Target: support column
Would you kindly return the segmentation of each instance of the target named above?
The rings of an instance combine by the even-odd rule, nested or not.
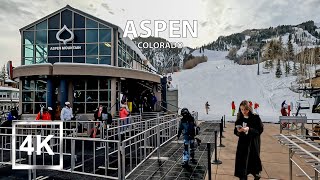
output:
[[[110,112],[113,116],[116,112],[116,106],[119,105],[115,103],[118,101],[116,99],[116,92],[117,94],[116,87],[116,83],[117,79],[116,78],[112,78],[111,81],[111,107],[109,107],[109,108],[113,107],[112,108],[110,111]]]
[[[167,94],[167,77],[163,77],[164,78],[161,78],[162,91],[161,89],[162,97],[162,99],[161,97],[162,101],[162,106],[165,108],[164,111],[167,111],[167,102],[166,104],[167,100],[166,98]]]
[[[53,84],[52,79],[49,79],[48,77],[47,82],[47,87],[46,85],[47,89],[47,107],[53,107],[54,103],[53,102],[53,90],[54,92],[53,88]]]
[[[22,96],[23,83],[21,78],[19,78],[19,115],[23,114],[22,113],[23,105],[22,107],[23,94]]]
[[[68,96],[67,100],[71,103],[71,107],[73,107],[73,97],[74,99],[73,92],[74,94],[73,89],[73,83],[74,82],[70,81],[66,84],[68,84]],[[73,111],[75,111],[74,109]]]
[[[68,93],[67,89],[67,85],[66,80],[62,79],[60,81],[60,103],[61,107],[64,107],[65,106],[65,102],[67,102]]]

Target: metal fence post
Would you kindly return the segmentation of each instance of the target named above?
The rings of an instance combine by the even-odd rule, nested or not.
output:
[[[215,154],[215,160],[211,163],[214,164],[222,164],[222,162],[221,161],[217,159],[217,131],[215,131],[215,150],[214,148]]]
[[[292,180],[292,163],[291,158],[292,150],[289,146],[289,176],[290,180]]]
[[[211,152],[210,143],[207,143],[207,149],[208,163],[208,172],[209,180],[211,180],[212,179],[211,174],[211,161],[210,163],[211,159],[210,157],[212,156],[210,156]]]
[[[71,141],[71,172],[74,171],[75,163],[75,141],[73,138]]]
[[[157,150],[158,162],[160,162],[160,125],[159,112],[157,115]]]
[[[121,144],[121,148],[122,162],[122,169],[121,167],[122,175],[122,179],[125,179],[125,164],[126,160],[125,153],[125,145],[122,141]]]

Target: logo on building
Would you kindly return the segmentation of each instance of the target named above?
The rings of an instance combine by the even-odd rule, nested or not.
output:
[[[65,46],[67,43],[68,42],[73,41],[74,37],[74,35],[72,31],[65,25],[64,25],[62,29],[58,31],[56,35],[56,39],[59,41],[62,41],[64,44]],[[66,39],[61,39],[60,36],[64,31],[68,31],[66,32],[70,33],[70,38]]]
[[[70,42],[74,40],[74,34],[65,24],[56,34],[56,39],[61,42],[63,42],[64,46],[54,46],[50,47],[49,51],[50,49],[51,51],[60,50],[71,50],[75,49],[76,50],[80,50],[81,48],[81,46],[66,46],[68,42]],[[63,39],[60,37],[61,35],[64,31],[68,32],[70,35],[71,36],[67,39]]]

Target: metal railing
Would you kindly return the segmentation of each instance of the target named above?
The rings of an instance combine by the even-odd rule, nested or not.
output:
[[[293,165],[297,166],[298,168],[303,174],[296,174],[296,176],[306,176],[308,179],[313,180],[313,179],[317,180],[319,179],[320,165],[320,160],[318,156],[320,155],[320,146],[319,144],[309,140],[305,139],[305,136],[287,135],[288,136],[281,134],[276,136],[281,144],[286,145],[289,149],[289,179],[292,180],[293,178]],[[294,161],[294,157],[295,153],[300,158],[308,165],[310,171],[311,168],[314,172],[314,174],[308,174],[307,171],[305,164],[300,164],[302,163],[295,160]]]
[[[15,143],[16,147],[20,147],[24,139],[28,135],[41,135],[42,140],[49,134],[55,136],[51,138],[48,144],[54,153],[63,155],[63,168],[57,171],[59,171],[112,179],[123,179],[129,175],[135,168],[139,166],[156,151],[160,153],[159,148],[174,137],[177,133],[179,118],[176,114],[161,116],[159,112],[156,118],[150,119],[142,119],[141,115],[120,119],[114,119],[110,127],[106,127],[104,122],[92,121],[71,121],[63,122],[63,138],[61,143],[58,137],[59,132],[57,127],[53,125],[16,125],[15,130],[16,142],[12,142],[12,127],[2,127],[0,134],[1,145],[0,156],[0,164],[11,165],[12,144]],[[35,150],[32,155],[27,155],[27,152],[21,151],[17,148],[15,153],[16,155],[16,164],[25,165],[55,165],[58,161],[57,155],[50,156],[43,148],[41,156],[37,155]],[[100,135],[95,138],[88,137],[88,131],[94,127],[100,131]],[[29,179],[36,179],[38,170],[29,170]],[[148,117],[154,116],[154,114],[144,114]],[[62,145],[62,152],[59,150]],[[38,123],[43,121],[34,121]]]

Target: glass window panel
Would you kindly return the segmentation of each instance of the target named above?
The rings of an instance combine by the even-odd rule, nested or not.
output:
[[[48,60],[49,63],[53,64],[57,62],[59,62],[59,57],[49,57]]]
[[[85,113],[94,113],[98,106],[98,103],[86,103],[87,112]]]
[[[111,101],[111,91],[108,91],[108,101]]]
[[[86,55],[98,55],[98,44],[87,44],[86,47]]]
[[[36,64],[47,63],[48,61],[49,60],[45,57],[46,58],[36,58]]]
[[[108,29],[110,28],[104,25],[99,23],[99,28],[102,29]]]
[[[102,89],[111,89],[109,86],[109,81],[111,80],[105,79],[100,79],[99,84],[100,84],[99,88]]]
[[[72,56],[72,49],[68,49],[70,50],[60,50],[60,55],[63,56]],[[64,47],[66,45],[62,44],[61,43],[61,47]]]
[[[87,43],[98,42],[98,30],[86,30],[86,41]]]
[[[106,64],[111,65],[111,56],[100,56],[99,60],[100,60],[99,64]]]
[[[118,48],[118,58],[122,58],[122,49],[120,48]]]
[[[29,79],[24,79],[23,82],[23,90],[34,90],[34,81]]]
[[[57,34],[58,30],[51,30],[49,31],[48,32],[48,43],[51,44],[55,43],[59,43],[59,42],[56,38],[56,32]]]
[[[86,61],[86,63],[91,64],[98,64],[98,57],[96,56],[89,56],[91,57],[87,56]]]
[[[122,60],[126,60],[126,51],[124,50],[122,50]]]
[[[59,50],[55,50],[57,49],[53,50],[49,50],[51,49],[57,47],[59,47],[59,44],[54,44],[52,45],[48,45],[49,51],[48,49],[48,56],[59,56]]]
[[[87,18],[86,21],[86,28],[98,28],[98,23],[92,20]]]
[[[98,104],[104,106],[102,107],[107,107],[107,111],[109,111],[110,113],[111,103],[100,103]]]
[[[33,114],[33,104],[31,103],[22,103],[23,108],[22,111],[23,114]]]
[[[36,88],[36,90],[39,90],[37,91],[42,90],[46,90],[47,84],[48,83],[44,80],[34,80]]]
[[[73,63],[85,63],[85,57],[73,57]]]
[[[60,62],[72,62],[72,57],[61,57],[60,60]]]
[[[49,17],[48,28],[51,29],[60,29],[60,14],[58,14],[54,16],[50,18]]]
[[[87,95],[86,93],[86,102],[98,102],[98,91],[86,91]]]
[[[34,45],[24,45],[24,57],[34,57]]]
[[[99,32],[99,41],[102,42],[111,42],[111,29],[100,29]]]
[[[100,43],[99,46],[99,55],[111,55],[111,44],[109,43]]]
[[[73,103],[73,111],[76,112],[77,110],[77,113],[85,113],[85,103]]]
[[[46,102],[46,91],[36,91],[35,96],[35,102]]]
[[[22,92],[22,99],[23,97],[22,101],[25,102],[33,102],[34,100],[34,92]]]
[[[36,31],[36,43],[39,44],[47,44],[47,31],[42,31],[44,30],[40,31]]]
[[[43,30],[47,29],[47,20],[44,21],[36,25],[36,29],[39,30]]]
[[[74,44],[74,46],[81,46],[81,49],[74,49],[73,52],[73,56],[81,56],[85,55],[85,45],[83,44]]]
[[[75,90],[74,93],[74,102],[85,102],[85,91]]]
[[[23,34],[24,40],[23,43],[25,44],[29,44],[27,45],[31,44],[34,44],[34,31],[24,31]]]
[[[34,30],[35,28],[35,26],[32,26],[29,28],[25,30]]]
[[[85,30],[75,30],[73,31],[74,35],[74,43],[85,43]]]
[[[36,114],[40,112],[41,108],[41,106],[46,106],[46,102],[42,102],[44,103],[35,103],[34,106],[34,110],[35,108],[34,114]]]
[[[85,28],[85,18],[82,16],[76,13],[74,13],[74,28]]]
[[[68,39],[72,36],[71,35],[68,31],[63,31],[60,35],[59,37],[62,39]],[[69,41],[68,43],[70,43]],[[62,43],[62,42],[61,41],[61,43]]]
[[[47,49],[47,45],[46,44],[44,45],[38,45],[34,46],[36,47],[36,57],[39,58],[39,57],[45,59],[46,59],[48,54],[46,53],[48,53]]]
[[[100,95],[99,97],[99,101],[105,101],[103,102],[108,101],[108,94],[109,96],[108,91],[99,91]]]
[[[87,84],[87,90],[98,90],[98,80],[96,79],[88,79]]]
[[[70,30],[72,27],[72,12],[69,10],[64,10],[61,14],[61,26],[62,28],[65,24]]]
[[[85,82],[80,80],[81,79],[78,80],[73,82],[74,90],[85,90]]]

